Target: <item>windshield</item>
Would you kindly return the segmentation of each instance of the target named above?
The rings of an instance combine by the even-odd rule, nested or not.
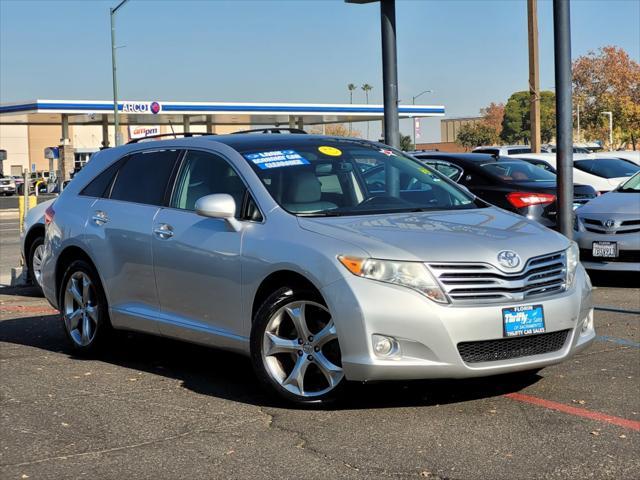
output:
[[[623,192],[640,192],[640,173],[637,173],[619,187],[618,191]]]
[[[640,167],[632,162],[617,158],[595,158],[597,159],[576,160],[574,163],[575,168],[600,177],[607,178],[629,177],[640,171]]]
[[[544,169],[523,161],[501,161],[497,162],[487,163],[480,165],[482,169],[508,183],[527,182],[541,182],[556,181],[556,175]]]
[[[288,211],[297,215],[314,216],[355,215],[409,211],[469,209],[485,205],[444,177],[411,158],[396,150],[366,141],[334,139],[296,136],[284,142],[276,140],[261,142],[259,148],[239,149],[277,203]]]

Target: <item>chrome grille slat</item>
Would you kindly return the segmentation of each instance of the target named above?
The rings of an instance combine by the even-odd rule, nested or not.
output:
[[[557,252],[529,259],[522,270],[512,273],[506,272],[490,264],[470,263],[452,263],[439,262],[428,265],[453,303],[492,303],[508,301],[520,301],[530,297],[561,292],[565,287],[565,281],[566,261],[564,252]]]
[[[610,228],[605,227],[605,220],[585,217],[579,217],[583,223],[586,230],[593,233],[612,235],[628,234],[640,232],[640,219],[625,220],[615,223],[617,224]]]

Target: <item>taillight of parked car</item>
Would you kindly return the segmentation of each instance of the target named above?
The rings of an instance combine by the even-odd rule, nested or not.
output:
[[[540,193],[518,192],[512,192],[507,195],[507,199],[511,205],[512,205],[516,208],[522,208],[535,205],[545,205],[553,203],[556,199],[556,196],[552,194]]]
[[[52,204],[46,209],[44,217],[45,225],[49,225],[53,220],[55,215],[55,211]]]

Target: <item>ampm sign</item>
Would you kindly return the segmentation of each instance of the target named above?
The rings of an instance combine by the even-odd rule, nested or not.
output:
[[[162,110],[161,103],[154,101],[152,102],[128,102],[122,103],[120,109],[123,113],[140,114],[158,114]]]

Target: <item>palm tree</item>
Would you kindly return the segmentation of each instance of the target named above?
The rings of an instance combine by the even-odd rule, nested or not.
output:
[[[369,102],[369,93],[373,88],[374,87],[369,84],[366,83],[361,86],[361,88],[365,93],[366,100],[366,104],[370,103]],[[369,122],[367,122],[367,140],[369,137]]]
[[[366,104],[370,103],[369,102],[369,90],[370,92],[373,88],[374,87],[369,84],[366,83],[362,85],[361,88],[365,93],[366,99]]]
[[[347,85],[348,91],[349,89],[350,100],[350,104],[354,103],[353,102],[353,90],[354,92],[357,88],[356,84],[350,83]]]
[[[350,100],[350,104],[354,103],[353,102],[353,93],[357,88],[356,84],[350,83],[347,85],[348,91],[349,89]],[[350,121],[349,123],[349,135],[351,135],[352,128],[352,124]]]

